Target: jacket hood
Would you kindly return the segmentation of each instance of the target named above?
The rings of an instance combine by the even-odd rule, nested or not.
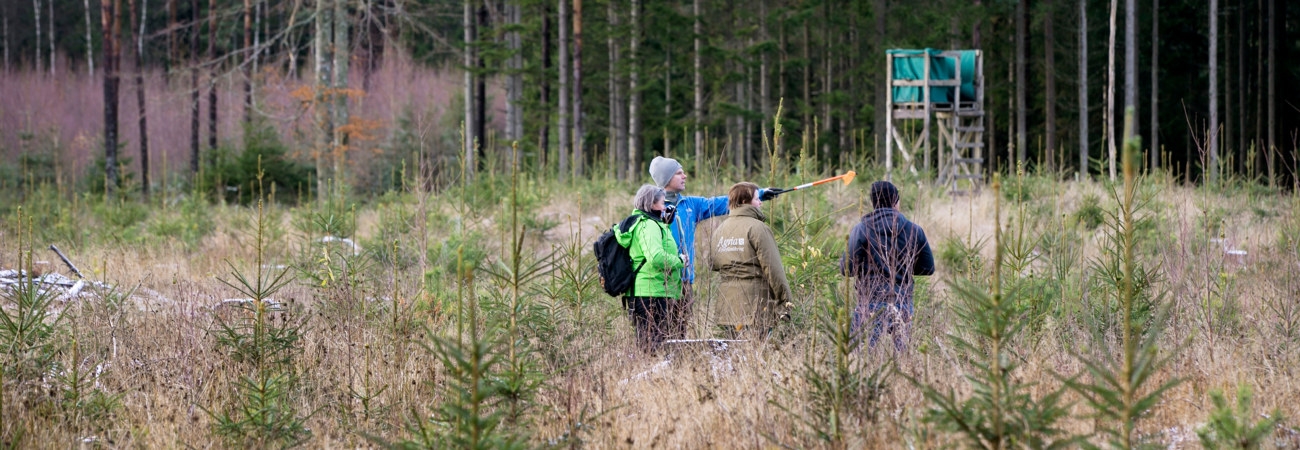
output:
[[[614,224],[614,231],[616,239],[621,246],[628,247],[631,245],[634,232],[644,219],[659,222],[659,219],[654,217],[643,211],[638,209],[633,209],[628,217],[636,217],[635,221],[625,231],[620,227],[622,221]]]

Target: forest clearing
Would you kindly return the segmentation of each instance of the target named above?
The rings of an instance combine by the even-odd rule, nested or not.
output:
[[[1300,106],[1300,65],[1280,63],[1300,53],[1300,7],[1273,0],[804,1],[702,2],[475,0],[192,0],[35,0],[0,4],[4,67],[0,75],[0,445],[16,448],[358,448],[1300,448]],[[689,195],[728,207],[691,219],[690,238],[664,234],[662,247],[680,250],[665,300],[691,299],[681,334],[650,346],[637,333],[637,302],[605,294],[593,243],[631,214],[682,223]],[[933,274],[917,273],[897,346],[865,342],[859,280],[840,266],[857,226],[887,208],[922,228],[933,256]],[[729,272],[714,266],[731,213],[750,206],[771,236],[790,293],[788,314],[763,333],[744,335],[723,318]],[[879,206],[875,181],[896,186],[897,207]],[[745,202],[734,203],[741,181],[757,185]]]

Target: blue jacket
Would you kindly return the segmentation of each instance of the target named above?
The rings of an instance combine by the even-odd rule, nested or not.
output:
[[[727,196],[705,197],[670,195],[665,203],[676,205],[677,210],[675,218],[669,228],[678,248],[690,258],[683,272],[683,280],[692,284],[695,277],[695,265],[696,261],[694,245],[697,223],[710,218],[729,214],[728,201]]]

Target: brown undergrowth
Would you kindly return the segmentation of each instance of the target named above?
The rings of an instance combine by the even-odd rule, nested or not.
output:
[[[680,345],[664,356],[639,353],[620,305],[594,285],[590,240],[626,212],[633,184],[598,178],[566,185],[522,175],[491,177],[436,193],[413,188],[368,204],[331,204],[200,207],[211,228],[194,241],[166,236],[135,237],[123,228],[99,227],[65,247],[42,216],[7,216],[0,239],[2,269],[47,257],[41,248],[58,242],[89,277],[118,287],[48,307],[61,317],[42,358],[13,354],[6,359],[0,415],[4,443],[29,447],[210,447],[299,443],[308,447],[411,445],[636,448],[784,447],[903,448],[963,445],[963,439],[922,420],[932,404],[918,384],[970,399],[977,355],[944,337],[965,334],[948,281],[989,271],[994,262],[994,190],[952,199],[903,178],[903,213],[925,228],[939,263],[938,273],[918,286],[916,328],[905,354],[853,352],[841,364],[863,368],[863,377],[889,364],[883,384],[842,393],[813,386],[835,373],[835,338],[826,326],[846,285],[836,265],[847,230],[858,218],[869,182],[784,195],[766,204],[798,302],[793,318],[767,344]],[[1155,345],[1172,359],[1151,376],[1151,387],[1179,378],[1137,422],[1133,441],[1193,448],[1215,409],[1210,392],[1254,391],[1251,417],[1279,412],[1283,418],[1264,441],[1284,448],[1300,446],[1300,305],[1300,218],[1295,198],[1232,188],[1208,189],[1175,185],[1157,177],[1143,179],[1136,193],[1153,219],[1134,226],[1135,258],[1159,275],[1150,287],[1165,292],[1169,323]],[[1059,390],[1068,379],[1086,380],[1084,358],[1103,359],[1120,339],[1097,266],[1110,249],[1103,228],[1088,228],[1078,213],[1090,194],[1103,211],[1117,211],[1109,182],[1054,182],[1049,175],[1011,174],[1034,185],[1003,201],[1003,234],[1017,238],[1024,251],[1016,279],[1028,289],[1015,315],[1025,328],[1001,350],[1016,368],[1005,376],[1035,399]],[[244,317],[301,332],[284,364],[267,374],[290,374],[276,403],[303,427],[288,440],[256,440],[221,427],[222,417],[251,399],[241,380],[258,377],[259,369],[220,340],[222,320]],[[1067,414],[1058,424],[1065,433],[1099,445],[1107,440],[1098,432],[1117,427],[1068,390],[1060,398]],[[235,273],[287,272],[287,282],[262,312],[225,301],[250,297],[227,284]],[[692,337],[711,337],[710,308],[717,277],[701,269]],[[159,220],[197,220],[176,208],[148,211],[139,228]],[[722,193],[730,182],[693,179],[691,194]],[[99,220],[85,203],[65,210],[89,225]],[[18,298],[11,292],[3,295],[5,313],[17,314]],[[699,258],[705,258],[709,226],[701,226]],[[821,411],[833,411],[838,432],[827,429]],[[799,180],[761,179],[772,186]]]

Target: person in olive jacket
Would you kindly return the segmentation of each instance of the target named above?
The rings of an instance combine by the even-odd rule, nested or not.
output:
[[[870,324],[869,346],[874,347],[881,334],[885,332],[891,333],[896,350],[901,352],[910,333],[911,320],[914,312],[913,305],[914,276],[926,276],[934,274],[935,268],[932,252],[925,234],[921,227],[908,220],[899,210],[899,192],[891,182],[877,181],[871,185],[870,196],[874,210],[864,216],[849,234],[846,252],[841,259],[841,270],[846,275],[854,277],[857,297],[857,307],[853,315],[853,333],[859,340],[869,320]]]
[[[632,214],[641,217],[625,234],[616,228],[616,237],[619,244],[628,248],[632,261],[632,267],[637,268],[632,291],[623,297],[624,304],[629,312],[637,334],[638,342],[645,350],[653,351],[659,347],[667,337],[671,324],[669,313],[673,302],[678,301],[682,294],[682,271],[686,264],[686,256],[680,252],[668,229],[668,225],[672,220],[671,212],[666,213],[664,189],[651,185],[642,185],[634,198],[634,210]]]
[[[792,296],[773,233],[765,223],[767,219],[761,210],[762,201],[759,197],[757,184],[742,182],[731,187],[728,195],[730,215],[714,232],[710,266],[721,278],[720,294],[714,308],[717,321],[725,336],[732,338],[749,337],[763,339],[781,318],[788,316]]]

